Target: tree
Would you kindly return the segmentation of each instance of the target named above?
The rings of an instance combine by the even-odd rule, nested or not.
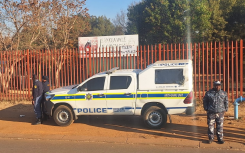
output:
[[[127,33],[127,15],[125,11],[121,10],[120,13],[117,14],[115,18],[114,20],[113,18],[113,22],[115,26],[115,27],[119,29],[125,33]]]
[[[119,35],[123,34],[123,29],[114,25],[113,24],[110,20],[111,19],[109,19],[104,16],[95,17],[97,16],[91,16],[90,23],[91,27],[91,31],[90,32],[87,36],[104,36],[115,35],[115,34]]]
[[[208,37],[206,32],[210,29],[211,29],[211,22],[210,24],[211,13],[209,7],[208,1],[206,0],[193,0],[189,1],[189,14],[188,14],[190,22],[191,26],[190,24],[191,36],[192,42],[198,42],[205,41],[209,38]]]
[[[186,16],[185,12],[188,8],[187,2],[180,0],[145,0],[138,4],[129,6],[128,11],[128,15],[129,23],[128,21],[129,31],[136,32],[140,35],[140,43],[146,44],[155,43],[169,43],[184,42],[184,36],[186,33]]]
[[[222,0],[209,0],[209,9],[211,13],[211,16],[209,21],[211,25],[210,29],[208,29],[206,33],[208,42],[209,41],[220,41],[224,40],[226,35],[225,26],[227,22],[226,22],[222,11],[220,5],[221,7]]]
[[[145,34],[146,36],[147,32],[143,30],[146,29],[146,25],[144,21],[145,15],[143,13],[145,9],[146,5],[142,2],[138,3],[134,3],[129,6],[128,9],[127,18],[128,16],[127,29],[127,33],[125,34],[139,34],[139,43],[141,44],[146,41],[145,38]]]
[[[128,14],[127,33],[138,33],[140,38],[139,39],[141,44],[164,43],[177,43],[186,42],[189,36],[194,42],[207,41],[220,41],[224,40],[229,35],[228,31],[231,31],[233,25],[229,24],[230,20],[233,20],[232,23],[241,23],[240,26],[242,26],[244,16],[242,11],[244,2],[243,0],[185,0],[187,1],[179,0],[145,0],[139,3],[130,5],[128,8]],[[237,8],[233,7],[237,3]],[[238,28],[235,33],[238,33],[242,31],[237,32]],[[233,16],[239,16],[237,18]],[[232,16],[232,12],[234,13]]]
[[[51,0],[43,6],[47,14],[48,14],[44,21],[45,29],[46,33],[42,34],[40,40],[44,43],[48,50],[52,48],[56,51],[58,49],[62,50],[64,53],[64,49],[67,49],[68,47],[71,43],[71,33],[77,23],[86,23],[80,26],[84,26],[84,27],[80,29],[80,33],[77,34],[77,37],[81,32],[85,32],[87,30],[87,26],[86,22],[82,22],[82,19],[87,18],[89,17],[87,8],[84,8],[85,2],[87,0]],[[58,82],[59,74],[60,71],[64,63],[64,54],[61,54],[61,56],[51,59],[56,61],[56,65],[55,82]]]
[[[0,40],[5,51],[6,50],[12,50],[14,49],[18,50],[20,41],[20,33],[23,28],[28,22],[29,21],[28,14],[29,9],[28,7],[29,3],[28,2],[24,0],[20,1],[16,0],[5,0],[0,2]]]
[[[18,50],[21,49],[35,49],[39,48],[45,49],[49,52],[52,48],[55,52],[58,48],[59,49],[64,51],[67,47],[76,47],[77,37],[82,35],[90,30],[88,19],[89,17],[88,12],[87,14],[88,9],[84,7],[86,0],[20,0],[15,0],[6,1],[0,2],[1,19],[0,21],[1,25],[0,30],[0,40],[5,50],[12,49]],[[55,81],[58,82],[58,75],[64,62],[64,55],[62,54],[58,57],[52,57],[51,60],[56,60],[56,72]]]
[[[225,29],[227,31],[228,35],[228,39],[236,41],[235,40],[245,39],[245,30],[244,32],[245,26],[245,1],[243,0],[233,0],[230,6],[231,7],[229,13],[227,13],[226,17],[225,15],[227,23]]]
[[[70,39],[68,43],[68,48],[77,48],[78,46],[78,37],[80,37],[88,35],[91,30],[90,19],[89,17],[86,17],[78,15],[78,17],[77,21],[74,25],[70,32]]]
[[[46,29],[45,28],[45,33],[41,35],[41,38],[39,38],[47,47],[47,49],[52,49],[50,48],[57,49],[57,48],[62,49],[68,47],[69,45],[70,40],[71,36],[71,32],[74,28],[75,24],[79,22],[84,24],[79,25],[82,27],[80,31],[81,32],[85,32],[87,29],[87,23],[80,20],[89,17],[87,8],[84,8],[85,2],[87,0],[49,0],[43,7],[45,10],[46,14],[48,14],[44,20],[43,23]]]

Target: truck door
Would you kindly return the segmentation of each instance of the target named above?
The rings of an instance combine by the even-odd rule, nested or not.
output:
[[[105,85],[107,81],[107,76],[103,76],[99,77],[93,78],[84,83],[82,86],[78,87],[80,91],[76,94],[75,95],[77,109],[75,110],[78,115],[85,114],[89,115],[102,114],[107,114],[106,99],[105,97],[106,95]]]
[[[108,83],[108,88],[106,96],[107,106],[108,114],[128,115],[133,114],[134,114],[135,104],[136,85],[135,78],[133,75],[118,76],[114,74],[113,76],[113,74],[109,76]]]

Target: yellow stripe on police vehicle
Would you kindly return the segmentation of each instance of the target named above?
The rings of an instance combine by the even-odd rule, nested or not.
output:
[[[56,89],[46,93],[46,104],[49,115],[54,117],[55,123],[61,126],[68,126],[80,115],[141,115],[143,118],[146,125],[151,128],[161,128],[167,121],[167,114],[179,114],[183,113],[190,114],[194,113],[193,90],[192,67],[192,60],[176,60],[170,61],[159,61],[147,66],[147,68],[143,70],[135,69],[124,69],[114,68],[110,70],[96,74],[83,82],[75,86],[69,86]]]

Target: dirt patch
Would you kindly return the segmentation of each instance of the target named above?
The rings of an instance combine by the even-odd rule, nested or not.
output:
[[[12,111],[22,112],[26,112],[24,111],[30,112],[28,111],[33,112],[33,106],[31,105],[31,101],[23,101],[16,103],[5,101],[1,102],[0,103],[0,111],[6,109],[10,110],[8,111],[14,110]],[[229,108],[228,112],[225,113],[225,116],[227,120],[230,120],[229,124],[233,123],[234,122],[240,122],[245,123],[245,102],[240,103],[239,108],[239,120],[236,121],[232,121],[232,117],[234,117],[234,107],[233,103],[230,102],[229,104]],[[198,116],[201,115],[206,117],[206,111],[203,110],[203,106],[202,101],[197,101],[196,104],[196,111],[194,115],[194,116]],[[182,121],[180,121],[184,123],[189,121],[185,121],[186,118],[190,118],[193,120],[199,120],[201,121],[206,120],[202,117],[194,117],[193,119],[193,115],[189,116],[184,115],[180,115],[180,117],[185,116],[187,116],[183,119],[182,117]],[[178,116],[177,114],[176,116]]]
[[[237,121],[241,122],[244,122],[245,124],[245,102],[241,102],[243,103],[240,103],[239,108],[239,120]],[[225,115],[226,119],[232,119],[233,116],[234,118],[234,107],[233,103],[229,102],[229,107],[228,112],[225,113]],[[206,113],[203,108],[203,104],[202,101],[197,101],[196,106],[196,113],[194,114],[206,114]]]
[[[145,128],[141,117],[137,116],[81,116],[71,125],[67,127],[60,127],[55,125],[55,124],[52,118],[43,124],[38,126],[33,126],[32,124],[35,120],[35,116],[33,112],[33,107],[30,101],[24,101],[17,104],[6,102],[0,102],[0,136],[9,134],[20,135],[55,136],[78,136],[84,137],[88,136],[99,137],[109,137],[116,138],[120,137],[125,138],[142,138],[146,139],[153,138],[179,139],[206,141],[207,139],[207,127],[206,112],[203,110],[201,101],[197,103],[197,110],[194,115],[188,116],[184,114],[178,115],[171,115],[172,123],[167,122],[166,126],[161,129],[154,130]],[[225,139],[232,142],[245,143],[245,115],[244,110],[245,106],[243,102],[239,107],[239,120],[233,120],[228,118],[234,115],[233,114],[234,107],[231,104],[229,110],[225,115],[226,118],[224,124]],[[20,117],[20,115],[25,115],[25,117]]]
[[[10,110],[9,111],[13,110],[14,111],[22,111],[20,112],[32,110],[33,112],[33,106],[31,105],[31,101],[22,101],[17,103],[15,102],[2,101],[1,103],[0,101],[0,111],[6,109]]]

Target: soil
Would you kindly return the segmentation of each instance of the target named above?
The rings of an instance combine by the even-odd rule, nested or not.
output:
[[[118,137],[137,138],[145,138],[143,139],[164,137],[167,139],[183,139],[204,141],[207,140],[207,127],[206,112],[203,110],[201,102],[197,102],[196,113],[188,116],[184,114],[178,115],[171,115],[172,123],[168,123],[161,129],[154,130],[145,128],[141,117],[135,116],[82,116],[68,127],[60,127],[55,125],[53,119],[50,119],[41,125],[35,126],[31,124],[35,121],[35,116],[33,112],[33,107],[30,101],[24,101],[19,103],[0,102],[0,136],[9,134],[22,135],[29,134],[34,135],[47,136],[64,135],[87,137],[85,136],[104,137],[110,137],[114,138]],[[234,106],[230,103],[229,111],[225,114],[224,129],[224,135],[226,140],[233,142],[245,143],[245,103],[241,103],[239,107],[239,119],[237,120],[231,119],[234,115]],[[21,118],[20,115],[26,115]]]

